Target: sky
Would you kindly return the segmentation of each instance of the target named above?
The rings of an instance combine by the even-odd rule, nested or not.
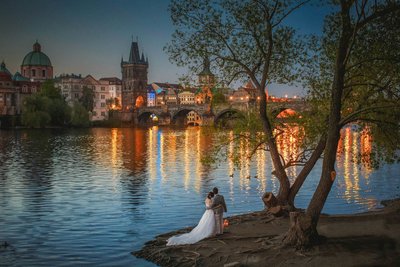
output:
[[[163,51],[163,47],[171,40],[171,36],[174,30],[168,10],[169,0],[22,0],[0,0],[0,61],[4,60],[8,69],[13,73],[20,70],[20,66],[25,55],[31,51],[36,39],[41,44],[42,50],[51,60],[55,75],[67,73],[81,74],[85,76],[89,74],[98,79],[104,77],[121,77],[120,61],[122,56],[127,61],[132,40],[138,40],[140,53],[144,52],[149,60],[149,82],[163,82],[176,83],[181,76],[187,73],[186,68],[180,68],[170,62],[167,54]],[[310,6],[292,15],[290,19],[298,30],[304,33],[317,33],[321,31],[324,11],[319,8]],[[269,93],[278,96],[291,95],[302,95],[302,89],[291,86],[270,85]]]

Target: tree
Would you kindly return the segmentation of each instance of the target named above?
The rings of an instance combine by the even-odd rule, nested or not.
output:
[[[400,3],[396,1],[357,1],[342,0],[331,2],[340,9],[327,17],[321,49],[318,53],[319,57],[317,67],[312,70],[317,75],[312,75],[309,80],[311,98],[317,96],[322,101],[327,100],[329,105],[327,112],[326,147],[324,151],[322,171],[319,183],[308,207],[304,214],[296,213],[291,214],[292,226],[286,235],[284,241],[288,244],[303,247],[318,241],[319,237],[316,227],[323,207],[336,177],[335,166],[336,156],[341,129],[347,125],[355,123],[365,127],[373,137],[376,142],[377,149],[384,151],[377,160],[391,161],[399,158],[396,152],[400,147],[397,141],[400,136],[400,127],[399,123],[400,111],[400,52],[399,41],[400,31],[399,27]]]
[[[303,39],[298,37],[293,28],[284,24],[285,19],[293,12],[309,1],[298,1],[284,0],[280,1],[252,0],[237,1],[229,0],[210,1],[180,0],[173,0],[170,5],[171,17],[176,28],[171,43],[165,48],[170,55],[170,59],[180,65],[188,65],[195,69],[201,59],[208,57],[216,65],[221,77],[226,77],[226,84],[233,80],[250,78],[261,96],[259,110],[263,135],[255,134],[251,136],[240,134],[236,138],[246,138],[256,136],[252,141],[254,145],[253,154],[258,149],[264,148],[269,149],[274,168],[273,172],[279,181],[278,203],[284,205],[294,203],[289,201],[292,191],[293,199],[298,190],[300,182],[292,189],[285,169],[299,162],[282,162],[275,140],[277,134],[274,130],[273,118],[267,114],[267,104],[265,90],[267,85],[274,82],[283,83],[291,82],[297,78],[302,64],[306,62],[305,57],[305,44]],[[313,153],[307,154],[309,160],[305,163],[305,167],[298,177],[304,180],[323,151],[324,142],[322,138]]]
[[[73,106],[71,117],[71,125],[77,127],[88,127],[90,124],[89,116],[88,112],[83,105],[78,102],[75,102]]]
[[[338,143],[341,129],[350,123],[363,121],[376,136],[393,134],[390,138],[381,140],[387,144],[385,152],[392,152],[399,148],[393,137],[399,135],[398,122],[399,115],[398,50],[399,39],[398,1],[332,0],[332,3],[339,6],[339,12],[327,16],[322,40],[310,38],[311,48],[320,46],[322,50],[305,49],[305,39],[297,37],[292,28],[283,23],[290,14],[309,1],[275,1],[253,0],[241,1],[225,0],[215,1],[173,0],[170,6],[173,23],[177,27],[172,42],[166,47],[171,59],[181,65],[199,65],[199,59],[208,56],[223,77],[228,77],[228,81],[249,77],[261,95],[259,110],[260,126],[249,119],[243,126],[243,132],[232,139],[245,138],[253,144],[250,156],[258,149],[269,149],[274,169],[273,174],[278,178],[280,186],[277,198],[277,204],[294,206],[294,198],[317,161],[323,153],[323,165],[320,182],[305,214],[291,213],[293,223],[284,240],[286,244],[301,246],[308,245],[319,239],[316,227],[319,217],[336,175],[334,168]],[[308,76],[307,83],[310,90],[309,101],[321,115],[305,118],[302,125],[307,129],[303,144],[304,149],[300,154],[285,161],[277,149],[276,139],[284,128],[279,128],[272,115],[267,113],[267,104],[264,89],[271,82],[285,83]],[[288,166],[302,165],[303,167],[291,186],[285,170]],[[261,129],[263,133],[258,133],[252,129]],[[315,71],[303,73],[300,69]]]
[[[106,104],[109,110],[117,109],[121,109],[121,107],[119,99],[116,97],[112,98],[106,99]]]
[[[54,82],[51,80],[47,80],[42,84],[40,92],[32,95],[26,98],[23,106],[22,117],[22,123],[27,126],[36,128],[43,127],[51,125],[56,126],[64,126],[69,122],[70,118],[70,108],[65,101],[61,94],[60,90],[54,86]]]
[[[29,127],[37,128],[41,128],[46,126],[51,122],[51,118],[47,111],[50,102],[48,98],[43,97],[38,94],[34,94],[34,95],[27,97],[24,102],[22,110],[22,124],[23,124]]]
[[[218,105],[223,104],[227,102],[224,94],[218,91],[214,93],[212,99],[212,103],[211,103],[214,107],[214,105]]]
[[[55,87],[54,82],[53,80],[47,80],[41,85],[40,94],[42,96],[47,97],[50,99],[63,99],[60,89]]]
[[[94,91],[93,89],[86,86],[85,85],[82,89],[82,95],[79,101],[83,106],[86,110],[92,112],[94,107],[94,100],[95,96]]]

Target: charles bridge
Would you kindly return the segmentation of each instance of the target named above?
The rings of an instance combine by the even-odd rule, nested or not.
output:
[[[203,126],[216,124],[226,119],[235,118],[242,115],[245,112],[257,109],[257,104],[245,102],[246,103],[236,103],[222,104],[211,107],[210,104],[175,105],[169,105],[137,108],[137,109],[131,112],[121,112],[118,116],[120,120],[133,122],[136,125],[142,125],[152,123],[153,118],[157,118],[157,125],[183,125],[188,123],[185,120],[189,112],[193,111],[198,115],[196,120],[190,122],[196,125],[201,125]],[[300,113],[307,111],[307,103],[301,99],[291,99],[284,101],[280,101],[268,102],[267,107],[272,114],[276,116],[283,111],[290,110]]]

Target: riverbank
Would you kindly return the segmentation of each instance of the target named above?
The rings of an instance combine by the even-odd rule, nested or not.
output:
[[[295,266],[400,266],[400,199],[381,202],[385,208],[365,213],[352,215],[322,215],[318,227],[319,233],[327,238],[325,242],[307,251],[298,251],[292,248],[284,248],[280,246],[280,238],[287,230],[289,226],[289,218],[285,217],[276,218],[268,212],[264,211],[235,216],[229,218],[230,225],[222,236],[209,238],[192,245],[166,247],[166,240],[173,235],[190,231],[190,228],[180,230],[160,235],[153,240],[146,243],[140,251],[132,252],[136,257],[143,258],[161,266]]]

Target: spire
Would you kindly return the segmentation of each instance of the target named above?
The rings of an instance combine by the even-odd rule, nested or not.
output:
[[[41,52],[41,46],[38,42],[37,39],[33,46],[33,51],[36,52]]]
[[[129,63],[139,63],[140,59],[138,44],[137,42],[132,42],[131,47],[129,59]]]
[[[199,75],[213,75],[210,69],[210,62],[208,57],[204,57],[203,66],[203,70],[201,71]]]
[[[142,51],[141,60],[143,62],[145,62],[144,53]]]

